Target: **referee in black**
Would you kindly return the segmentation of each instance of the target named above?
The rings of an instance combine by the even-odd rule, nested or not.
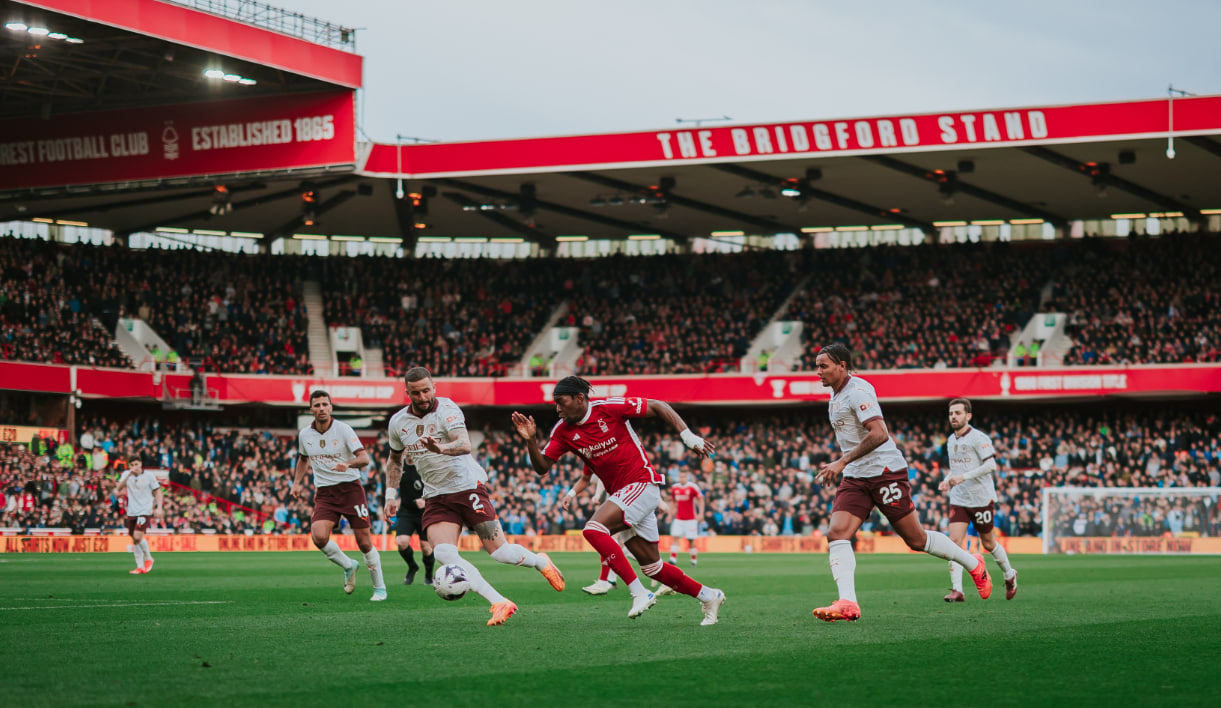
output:
[[[426,539],[422,522],[422,515],[425,502],[423,496],[423,483],[415,466],[404,463],[400,482],[399,495],[402,501],[396,520],[396,541],[399,553],[407,564],[408,570],[404,580],[404,585],[412,585],[419,568],[411,547],[411,538],[413,534],[419,536],[425,572],[424,584],[432,586],[434,571],[434,558],[431,545]]]

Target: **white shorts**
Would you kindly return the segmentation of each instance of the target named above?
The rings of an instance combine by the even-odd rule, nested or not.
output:
[[[630,528],[615,536],[623,543],[635,536],[654,543],[660,540],[655,512],[660,500],[660,489],[657,484],[645,483],[635,483],[622,488],[607,499],[623,511],[624,520]]]
[[[685,538],[693,541],[699,539],[699,520],[695,519],[687,520],[678,520],[676,519],[671,522],[670,529],[670,535],[674,538]]]

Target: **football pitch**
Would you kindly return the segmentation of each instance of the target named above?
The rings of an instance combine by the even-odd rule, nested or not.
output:
[[[598,598],[580,592],[598,571],[594,553],[554,554],[569,587],[557,594],[536,571],[498,565],[483,554],[465,554],[521,610],[503,626],[487,628],[488,605],[473,593],[458,602],[443,602],[422,584],[402,586],[403,563],[394,551],[382,553],[390,599],[371,604],[369,574],[362,568],[352,597],[342,592],[342,572],[317,553],[161,553],[149,576],[130,576],[130,554],[0,555],[0,706],[33,706],[570,706],[883,705],[914,706],[1080,704],[1103,705],[1216,705],[1215,671],[1221,648],[1221,557],[1012,556],[1020,575],[1019,594],[1009,602],[990,558],[996,589],[990,601],[980,601],[966,577],[967,603],[946,605],[947,564],[923,555],[858,555],[857,584],[863,615],[861,622],[824,624],[810,614],[837,597],[824,555],[703,554],[693,576],[727,593],[718,626],[702,627],[699,603],[685,596],[667,596],[636,621],[626,617],[631,601],[622,587]]]

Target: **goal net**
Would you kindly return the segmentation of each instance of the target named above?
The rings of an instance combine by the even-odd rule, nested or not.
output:
[[[1221,514],[1218,510],[1221,488],[1125,488],[1060,487],[1042,489],[1043,553],[1165,554],[1170,553],[1221,553]]]

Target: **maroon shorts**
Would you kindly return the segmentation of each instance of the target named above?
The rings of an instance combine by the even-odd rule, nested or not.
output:
[[[993,522],[995,503],[991,502],[985,507],[966,507],[951,505],[949,523],[973,523],[978,534],[986,534],[994,530]]]
[[[832,512],[845,511],[863,520],[867,519],[875,506],[885,515],[892,525],[914,511],[907,470],[893,472],[887,471],[879,476],[865,479],[845,477],[841,480],[834,499]]]
[[[329,521],[338,524],[341,518],[347,518],[352,529],[365,529],[371,526],[364,488],[357,482],[353,481],[320,487],[316,491],[314,502],[314,510],[310,522]]]
[[[433,524],[443,522],[452,522],[473,530],[478,525],[498,518],[494,504],[488,496],[484,486],[480,483],[476,488],[455,493],[438,495],[427,499],[422,518],[422,525],[425,531]]]
[[[137,530],[141,532],[147,532],[152,518],[151,514],[144,516],[125,516],[124,523],[130,535]]]

